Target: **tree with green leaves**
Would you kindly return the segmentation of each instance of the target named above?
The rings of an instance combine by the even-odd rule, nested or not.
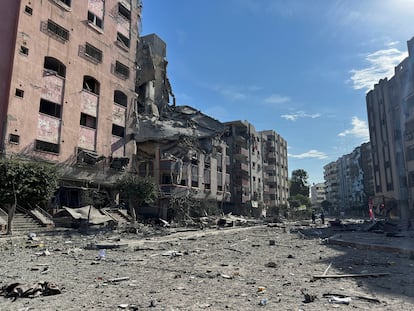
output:
[[[292,171],[292,174],[290,182],[290,196],[293,197],[299,194],[303,195],[304,196],[309,197],[309,196],[308,173],[304,170],[302,169],[299,169]]]
[[[33,206],[39,204],[48,202],[58,186],[58,181],[60,176],[59,171],[56,166],[42,162],[28,161],[12,159],[2,159],[0,162],[0,204],[8,209],[8,221],[7,234],[12,235],[12,224],[17,205],[28,207],[29,203]]]
[[[291,208],[296,209],[302,206],[310,207],[311,205],[309,195],[308,174],[305,170],[301,169],[293,170],[290,182],[290,196],[288,200]]]
[[[116,187],[124,196],[128,198],[130,212],[134,223],[136,220],[136,216],[135,207],[138,207],[145,203],[148,204],[153,203],[157,199],[159,192],[158,186],[153,179],[141,177],[135,174],[129,173],[122,176],[116,183]]]

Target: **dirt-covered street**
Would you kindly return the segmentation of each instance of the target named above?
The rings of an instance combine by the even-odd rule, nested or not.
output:
[[[26,238],[0,238],[0,288],[13,283],[34,284],[41,282],[55,283],[61,294],[15,299],[0,297],[0,310],[207,310],[387,310],[414,310],[414,261],[409,255],[380,252],[327,244],[324,235],[306,236],[299,234],[293,224],[286,223],[273,226],[238,227],[225,229],[210,229],[194,231],[163,229],[151,234],[144,234],[141,229],[137,234],[115,231],[82,235],[75,231],[61,232],[56,235],[39,235],[32,241]],[[345,277],[351,274],[371,274],[385,273],[379,276]],[[314,278],[325,274],[344,277]]]

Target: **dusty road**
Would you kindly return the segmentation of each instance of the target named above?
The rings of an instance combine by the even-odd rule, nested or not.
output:
[[[320,238],[304,238],[296,233],[291,233],[289,225],[285,228],[265,226],[177,233],[158,237],[144,238],[134,234],[121,235],[113,233],[86,236],[73,233],[56,236],[37,236],[41,240],[30,243],[27,239],[0,239],[0,287],[16,282],[29,283],[44,281],[56,283],[63,293],[57,295],[32,298],[18,298],[14,300],[0,297],[0,310],[203,310],[332,310],[414,310],[414,261],[407,255],[402,255],[361,250],[327,244]],[[329,268],[326,274],[390,273],[379,277],[339,278],[313,279],[313,275],[321,275]],[[106,249],[104,258],[97,260],[100,251],[92,247],[97,244],[113,243],[130,245],[117,249]],[[348,304],[332,303],[332,293],[337,297],[346,296]]]

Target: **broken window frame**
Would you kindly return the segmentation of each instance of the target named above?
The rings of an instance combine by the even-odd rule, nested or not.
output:
[[[81,112],[80,119],[80,125],[87,128],[94,129],[96,130],[97,126],[97,118],[89,115],[85,113]]]
[[[61,77],[65,78],[66,76],[66,66],[56,58],[46,56],[45,58],[44,56],[44,64],[43,66],[44,70],[48,72],[52,72]]]
[[[117,32],[117,41],[116,41],[118,45],[119,45],[123,48],[128,49],[130,48],[130,38],[126,37],[126,36],[119,32]]]
[[[86,75],[83,78],[83,90],[94,94],[99,96],[100,92],[100,84],[98,80],[97,80],[93,77]]]
[[[55,118],[61,119],[62,115],[62,106],[59,104],[41,98],[40,103],[39,109],[39,113],[45,114],[46,115],[51,116]]]
[[[97,62],[98,63],[102,63],[103,56],[103,52],[99,49],[87,42],[85,45],[85,56]]]
[[[103,30],[103,19],[99,17],[90,11],[88,9],[87,19],[89,24],[102,30]]]
[[[69,31],[65,28],[61,26],[55,22],[50,19],[48,19],[47,24],[47,30],[50,35],[55,36],[64,42],[65,42],[69,40]]]
[[[116,124],[112,124],[112,135],[114,136],[121,137],[125,137],[125,127],[120,126]]]
[[[119,76],[124,77],[122,78],[128,79],[130,75],[130,70],[128,66],[116,60],[114,68],[114,73]]]
[[[123,107],[127,107],[128,99],[127,95],[123,92],[119,90],[115,90],[114,93],[114,100],[113,98],[114,103]]]
[[[54,3],[61,8],[67,11],[71,11],[71,0],[49,0]]]
[[[58,154],[60,153],[60,145],[36,139],[35,142],[35,150],[41,152],[45,152],[49,153]]]
[[[119,16],[129,21],[131,21],[131,11],[122,4],[120,3],[118,3],[118,16]]]

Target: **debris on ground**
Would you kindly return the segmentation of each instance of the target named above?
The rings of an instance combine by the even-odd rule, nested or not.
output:
[[[56,295],[62,293],[58,286],[54,283],[44,282],[38,282],[33,284],[21,283],[12,283],[8,285],[3,286],[0,290],[0,294],[7,298],[15,298],[12,300],[16,300],[18,298],[32,298],[40,296]]]

